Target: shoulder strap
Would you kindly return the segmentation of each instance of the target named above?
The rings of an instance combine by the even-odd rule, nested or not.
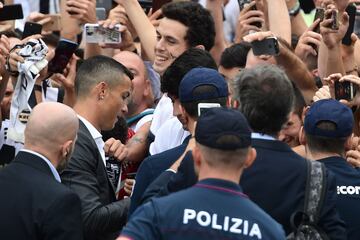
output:
[[[147,115],[153,114],[154,113],[154,109],[151,109],[147,110],[141,113],[130,118],[126,120],[128,125],[130,125],[141,118]]]
[[[324,200],[325,194],[327,188],[326,184],[326,180],[325,169],[323,164],[317,161],[311,161],[307,160],[307,166],[308,171],[307,178],[305,194],[305,202],[304,211],[308,216],[311,223],[315,224],[319,221],[320,212],[322,208],[322,204]]]

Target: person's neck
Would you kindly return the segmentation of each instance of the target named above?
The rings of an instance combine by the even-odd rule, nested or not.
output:
[[[326,152],[321,152],[311,151],[307,145],[305,149],[306,151],[306,158],[310,160],[318,160],[331,157],[344,157],[341,155],[336,153]]]
[[[58,156],[50,151],[45,150],[44,148],[32,145],[29,145],[25,144],[24,146],[24,150],[29,150],[37,153],[43,156],[48,159],[55,168],[56,170],[59,162]]]
[[[95,109],[94,111],[89,111],[89,106],[93,106],[91,105],[93,104],[85,102],[78,103],[78,101],[73,108],[77,114],[85,119],[89,122],[100,132],[101,132],[100,123],[99,125],[98,120]]]
[[[199,181],[205,179],[212,178],[224,180],[236,183],[237,184],[239,183],[242,172],[236,171],[233,170],[235,169],[216,169],[208,167],[206,168],[208,169],[201,169],[200,168],[198,177]]]

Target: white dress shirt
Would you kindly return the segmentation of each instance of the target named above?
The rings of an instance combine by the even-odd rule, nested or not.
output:
[[[106,167],[105,157],[105,153],[104,148],[105,144],[102,138],[102,136],[100,132],[88,121],[84,118],[79,115],[78,116],[79,118],[84,124],[89,131],[96,144],[102,158],[104,164]]]

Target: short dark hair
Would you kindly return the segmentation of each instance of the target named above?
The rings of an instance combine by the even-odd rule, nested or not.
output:
[[[174,61],[166,70],[163,75],[161,79],[161,91],[175,98],[179,98],[179,86],[182,79],[191,69],[198,67],[204,67],[211,68],[217,70],[217,66],[215,62],[210,53],[204,50],[197,48],[190,48],[183,53],[177,58]]]
[[[220,63],[221,66],[226,69],[230,69],[235,67],[239,67],[244,68],[246,65],[247,55],[251,48],[250,44],[246,42],[239,42],[241,43],[234,44],[224,50],[221,56]]]
[[[185,37],[189,47],[194,47],[198,45],[203,45],[207,51],[213,47],[215,39],[215,30],[214,21],[209,11],[197,3],[189,1],[184,2],[174,2],[166,4],[162,8],[162,13],[164,17],[177,21],[188,27],[188,30]]]
[[[274,136],[277,136],[283,125],[288,119],[288,117],[293,107],[294,95],[293,88],[290,81],[283,70],[274,65],[263,65],[250,69],[244,69],[235,79],[233,88],[234,90],[234,99],[239,101],[239,109],[246,117],[253,131]]]
[[[194,101],[192,102],[181,102],[181,104],[185,110],[190,116],[191,118],[196,119],[197,119],[198,115],[198,104],[201,103],[219,103],[222,107],[226,107],[227,99],[227,97],[221,97],[219,98],[207,99]],[[216,87],[212,85],[201,85],[193,89],[192,94],[193,96],[202,95],[205,93],[217,91]]]
[[[125,74],[127,76],[131,79],[133,79],[133,74],[124,66],[118,62],[111,58],[106,56],[98,55],[85,60],[81,64],[77,72],[75,82],[75,88],[77,97],[82,97],[87,96],[93,86],[101,82],[105,82],[111,86],[115,86],[121,84],[122,78],[120,78],[121,74]]]
[[[336,138],[324,137],[316,136],[308,134],[305,134],[306,142],[310,150],[310,151],[314,152],[335,153],[341,155],[343,155],[345,151],[345,143],[347,139],[348,138]],[[336,130],[336,124],[330,121],[320,121],[316,126],[316,127],[321,129],[330,131],[332,130]]]

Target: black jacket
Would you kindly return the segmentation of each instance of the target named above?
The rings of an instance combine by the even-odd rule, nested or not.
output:
[[[43,239],[46,240],[78,240],[82,239],[81,208],[80,201],[77,195],[55,179],[47,163],[39,157],[31,153],[20,151],[14,160],[6,167],[0,171],[0,239],[9,240],[33,240]]]
[[[85,239],[91,240],[104,239],[115,239],[126,222],[129,205],[129,199],[118,201],[116,200],[114,188],[108,178],[106,169],[96,144],[90,133],[82,121],[79,121],[79,127],[78,136],[73,154],[66,169],[61,173],[62,182],[77,193],[80,198],[82,206],[82,214],[84,229],[84,233]]]

